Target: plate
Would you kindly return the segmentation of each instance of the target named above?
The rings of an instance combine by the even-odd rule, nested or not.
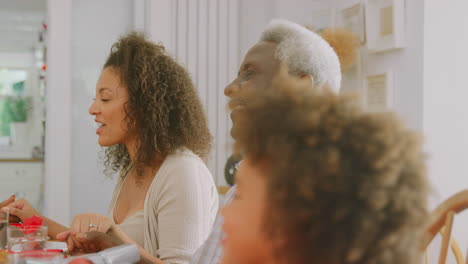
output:
[[[65,251],[67,251],[67,244],[65,242],[51,241],[47,241],[46,244],[46,249],[59,249]]]

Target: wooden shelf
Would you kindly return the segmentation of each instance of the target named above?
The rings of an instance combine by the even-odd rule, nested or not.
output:
[[[42,162],[45,160],[39,159],[0,159],[0,162],[34,162],[34,163],[38,162]]]

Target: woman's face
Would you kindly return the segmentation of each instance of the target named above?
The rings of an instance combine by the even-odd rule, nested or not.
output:
[[[265,231],[265,211],[267,207],[266,196],[266,177],[258,164],[253,164],[249,159],[245,159],[241,164],[236,176],[236,184],[237,188],[234,200],[221,211],[224,218],[223,229],[225,236],[222,243],[223,245],[224,255],[221,262],[223,264],[233,264],[237,263],[250,264],[272,263],[273,253],[273,245]]]
[[[128,93],[127,88],[121,85],[119,74],[114,68],[106,67],[102,72],[96,86],[96,91],[95,98],[89,109],[89,114],[95,116],[95,121],[99,126],[96,131],[98,138],[98,143],[102,146],[111,146],[117,144],[126,144],[128,139],[126,136],[128,127],[125,121],[125,104],[128,99]]]

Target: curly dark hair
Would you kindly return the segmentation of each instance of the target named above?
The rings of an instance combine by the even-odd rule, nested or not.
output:
[[[267,179],[267,207],[265,218],[266,231],[273,240],[285,241],[277,251],[291,263],[344,264],[408,264],[417,263],[419,255],[418,246],[427,213],[428,184],[425,167],[425,157],[422,151],[419,134],[410,130],[392,113],[371,113],[363,111],[353,96],[335,94],[328,90],[301,89],[296,87],[282,87],[263,91],[250,99],[240,120],[242,127],[236,142],[236,147],[245,157],[259,166]]]
[[[158,155],[167,155],[182,147],[186,148],[203,158],[210,152],[212,139],[201,103],[188,72],[165,52],[164,46],[147,41],[142,33],[131,32],[120,38],[112,47],[109,55],[105,63],[104,68],[110,67],[116,70],[120,77],[122,85],[127,87],[129,98],[125,106],[126,115],[125,120],[128,125],[127,135],[137,132],[137,147],[135,161],[131,161],[126,146],[122,144],[115,145],[107,148],[104,155],[104,162],[107,172],[115,172],[121,170],[128,170],[132,166],[140,176],[145,166],[154,166],[158,161]],[[126,172],[120,175],[125,176]]]

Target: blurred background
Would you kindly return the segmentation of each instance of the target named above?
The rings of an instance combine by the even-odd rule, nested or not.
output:
[[[99,154],[102,150],[97,144],[93,118],[87,110],[94,96],[95,85],[111,45],[123,34],[134,29],[144,31],[151,40],[163,43],[171,54],[188,69],[196,85],[208,116],[209,126],[215,140],[213,150],[207,163],[219,188],[227,186],[224,175],[224,166],[231,153],[230,123],[223,89],[237,74],[238,67],[249,48],[257,41],[262,30],[272,18],[286,18],[322,33],[331,28],[339,27],[353,33],[357,40],[356,55],[350,58],[343,73],[342,90],[360,92],[363,105],[371,111],[397,111],[408,124],[423,133],[428,160],[428,171],[432,186],[430,205],[432,209],[447,197],[468,187],[468,111],[466,102],[468,98],[468,33],[459,29],[468,24],[468,0],[257,0],[253,1],[241,0],[0,0],[0,201],[12,194],[26,198],[48,216],[68,225],[75,214],[86,212],[106,213],[116,178],[105,178]],[[462,249],[468,249],[468,218],[466,214],[456,218],[455,230]]]

